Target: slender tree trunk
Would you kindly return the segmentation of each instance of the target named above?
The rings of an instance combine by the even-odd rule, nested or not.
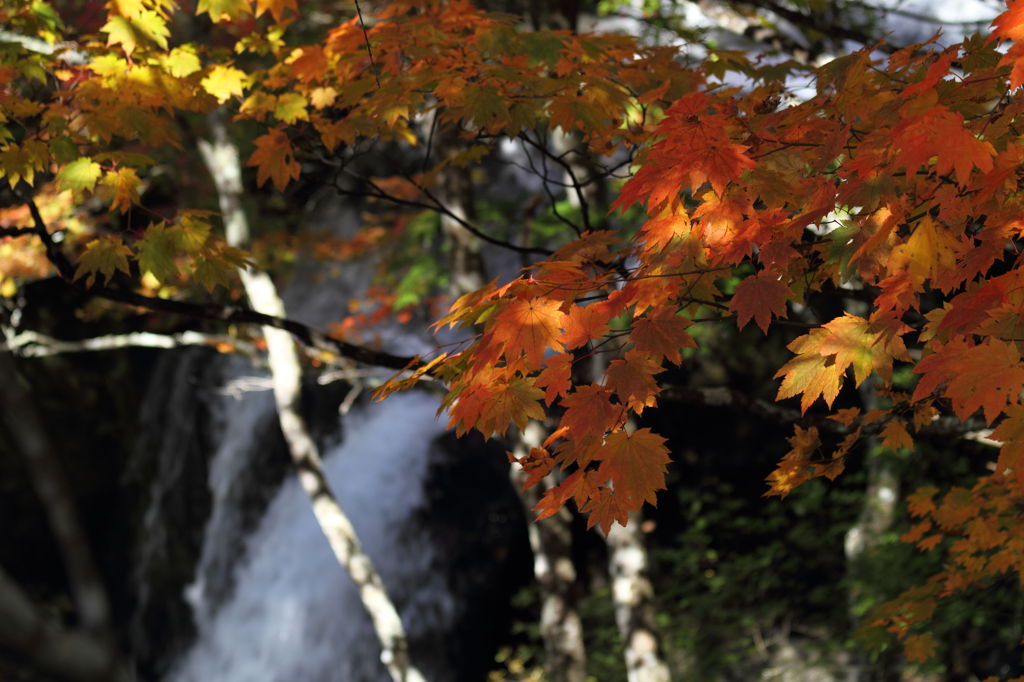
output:
[[[660,633],[655,620],[654,591],[649,574],[650,560],[641,527],[642,519],[640,513],[631,513],[626,527],[614,523],[605,538],[608,551],[609,570],[617,626],[623,643],[628,682],[668,682],[671,678],[669,667],[663,657]],[[600,381],[604,376],[610,360],[607,356],[597,353],[592,356],[588,368],[594,381]],[[630,423],[626,427],[632,431],[636,424]]]
[[[586,682],[586,659],[581,620],[576,610],[577,600],[576,572],[571,557],[571,516],[567,510],[538,523],[532,521],[534,507],[547,486],[554,485],[553,477],[528,490],[522,490],[526,475],[518,464],[512,464],[509,476],[523,506],[528,522],[528,536],[534,561],[534,577],[540,593],[541,609],[540,631],[545,650],[545,671],[549,682]],[[441,218],[442,229],[452,247],[452,264],[451,293],[455,298],[485,285],[487,277],[480,249],[480,240],[455,219],[442,213]],[[446,208],[461,219],[471,223],[475,221],[472,182],[466,169],[450,165],[441,173],[438,193]],[[524,456],[544,440],[544,427],[532,421],[520,435],[513,449],[516,457]],[[438,147],[440,156],[449,152],[443,133]]]
[[[578,589],[576,572],[570,555],[571,549],[570,512],[563,508],[558,514],[542,521],[529,523],[528,536],[534,559],[534,575],[540,590],[541,604],[540,630],[546,653],[545,669],[549,682],[586,682],[586,659],[582,626],[576,607]],[[526,474],[520,465],[513,463],[510,474],[512,482],[518,492],[528,519],[535,515],[533,509],[546,489],[555,484],[553,475],[528,490],[523,490]],[[518,458],[526,456],[532,448],[540,446],[544,438],[544,429],[539,423],[531,422],[522,433],[512,452]]]
[[[32,397],[22,385],[13,360],[9,354],[0,352],[0,376],[6,377],[0,392],[0,406],[3,410],[4,421],[18,449],[24,458],[33,487],[41,502],[62,557],[79,620],[85,629],[99,636],[108,637],[110,633],[110,609],[105,587],[99,575],[90,547],[80,523],[72,492],[44,425],[35,410]]]
[[[14,445],[24,456],[31,481],[46,514],[65,568],[81,631],[68,631],[44,618],[12,579],[0,569],[0,644],[19,652],[41,670],[70,679],[131,680],[130,668],[117,651],[111,629],[109,600],[75,507],[73,494],[43,422],[34,408],[33,398],[22,384],[11,355],[0,351],[0,376],[5,377],[0,392],[0,411]]]
[[[301,484],[311,501],[314,514],[337,559],[355,583],[382,646],[381,659],[395,682],[423,682],[423,676],[409,659],[407,638],[400,618],[369,556],[365,553],[349,519],[341,507],[327,480],[316,444],[300,411],[301,365],[295,343],[288,332],[264,326],[278,418]],[[209,119],[213,141],[200,141],[200,151],[215,183],[229,245],[247,247],[250,235],[247,218],[242,207],[241,167],[236,146],[229,138],[222,112],[215,112]],[[250,304],[257,311],[280,317],[285,317],[284,306],[272,280],[267,273],[242,270],[240,274]]]
[[[881,543],[883,536],[893,524],[900,497],[900,480],[891,453],[879,453],[879,441],[874,435],[864,438],[862,447],[866,450],[867,479],[861,511],[857,520],[847,531],[844,538],[844,547],[848,580],[848,615],[852,627],[856,627],[860,620],[858,604],[872,588],[868,568],[871,561],[871,552]],[[859,388],[862,406],[867,411],[877,408],[878,398],[873,378],[869,378]],[[853,680],[864,679],[862,670],[868,663],[861,657],[856,657],[847,679]],[[849,302],[846,307],[847,311],[857,315],[866,315],[868,306],[860,302]]]
[[[127,665],[122,661],[106,639],[84,631],[69,631],[44,617],[20,587],[0,568],[0,645],[23,656],[40,671],[76,682],[129,682],[134,679]]]
[[[455,218],[441,213],[440,219],[443,232],[451,247],[451,292],[456,297],[483,287],[487,280],[481,250],[480,239],[466,229]],[[440,172],[440,200],[459,218],[469,223],[475,223],[476,219],[472,184],[468,169],[452,165]]]
[[[654,616],[653,589],[649,576],[649,561],[642,531],[640,513],[631,513],[628,526],[612,525],[606,539],[609,552],[609,566],[617,626],[624,643],[628,682],[667,682],[671,679],[668,667],[661,657],[659,638]]]

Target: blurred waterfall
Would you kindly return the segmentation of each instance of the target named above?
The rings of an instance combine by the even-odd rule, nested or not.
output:
[[[292,478],[285,480],[255,530],[248,536],[234,570],[233,587],[227,597],[211,591],[206,578],[220,576],[234,529],[230,511],[218,511],[240,467],[245,467],[245,449],[260,446],[253,438],[255,422],[274,419],[273,407],[257,397],[242,399],[232,413],[209,473],[213,504],[195,582],[186,590],[198,624],[196,642],[173,668],[167,682],[250,682],[303,681],[374,682],[387,679],[372,628],[348,576],[335,561],[313,517],[307,497]],[[442,571],[436,571],[434,550],[416,515],[425,504],[424,484],[432,442],[442,431],[435,418],[436,400],[421,394],[405,394],[367,406],[346,417],[343,440],[324,454],[329,478],[404,618],[416,654],[428,648],[416,644],[450,628],[455,608]],[[446,662],[417,660],[418,665],[444,679]]]

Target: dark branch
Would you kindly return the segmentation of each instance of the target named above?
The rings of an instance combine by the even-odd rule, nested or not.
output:
[[[85,288],[74,280],[74,268],[66,256],[53,241],[35,203],[30,197],[26,201],[35,222],[35,232],[44,243],[48,259],[55,265],[62,279],[92,295],[114,301],[137,306],[150,310],[181,315],[192,318],[206,319],[229,323],[256,324],[285,330],[306,346],[345,357],[361,363],[395,369],[416,369],[420,364],[419,358],[396,355],[363,347],[333,338],[314,328],[293,320],[266,315],[247,308],[225,305],[191,303],[147,296],[108,286],[96,286]]]
[[[30,235],[35,232],[35,228],[20,228],[12,227],[10,228],[0,228],[0,238],[7,237],[16,237]]]
[[[355,6],[357,11],[358,19],[364,38],[364,42],[374,75],[377,88],[380,89],[381,85],[378,68],[372,51],[366,27],[364,21],[359,1],[355,0]]]
[[[833,38],[838,38],[851,40],[867,46],[872,46],[879,50],[890,54],[898,51],[899,47],[880,42],[877,36],[873,36],[855,28],[851,28],[825,20],[820,14],[805,14],[797,10],[788,8],[773,0],[744,0],[745,4],[767,10],[797,26],[812,29]]]
[[[425,202],[401,198],[388,193],[371,180],[349,172],[349,175],[368,185],[373,191],[371,192],[348,190],[335,183],[335,189],[340,194],[348,196],[367,197],[385,201],[401,206],[426,209],[436,211],[452,219],[465,229],[485,242],[519,253],[530,254],[551,255],[553,251],[540,247],[529,247],[521,246],[495,238],[485,233],[453,212],[430,191],[421,185],[410,180],[431,202]]]

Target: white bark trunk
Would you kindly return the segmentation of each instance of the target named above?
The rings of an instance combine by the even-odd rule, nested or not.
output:
[[[281,428],[298,473],[300,483],[310,498],[314,514],[336,558],[356,584],[363,604],[369,614],[382,647],[381,659],[395,682],[423,682],[424,677],[409,659],[407,638],[400,618],[370,558],[363,550],[353,527],[330,487],[324,472],[319,452],[300,410],[301,362],[294,341],[288,332],[270,327],[264,327],[276,405]],[[229,138],[222,118],[215,114],[209,118],[214,141],[200,141],[200,151],[216,185],[228,243],[243,248],[248,244],[250,232],[242,201],[241,167],[236,146]],[[270,277],[265,273],[242,270],[240,276],[251,306],[259,312],[285,318],[284,306]]]
[[[534,574],[540,592],[541,604],[540,630],[546,653],[545,669],[549,682],[586,682],[586,659],[582,625],[576,609],[576,572],[570,556],[571,540],[568,511],[564,509],[556,515],[538,522],[529,521],[528,536],[534,559]],[[514,463],[509,474],[518,492],[529,520],[535,514],[533,507],[539,500],[546,486],[554,482],[546,480],[527,490],[521,489],[526,476],[521,466]],[[513,454],[521,458],[544,440],[543,426],[531,421],[516,443]]]
[[[632,513],[627,527],[613,524],[606,538],[609,554],[609,567],[617,626],[624,643],[628,682],[668,682],[670,678],[669,668],[661,658],[658,635],[655,628],[653,602],[653,588],[648,575],[649,567],[648,555],[641,528],[641,519],[639,513]]]

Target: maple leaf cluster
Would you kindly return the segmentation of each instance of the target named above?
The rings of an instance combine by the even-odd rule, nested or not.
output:
[[[548,424],[550,436],[528,456],[530,486],[557,469],[564,475],[537,506],[543,518],[570,500],[606,531],[663,489],[669,453],[663,438],[641,425],[644,412],[658,404],[661,374],[696,346],[691,326],[723,320],[767,332],[799,306],[808,331],[789,342],[792,357],[778,370],[778,400],[797,398],[801,412],[836,406],[844,389],[873,379],[885,406],[864,412],[846,407],[829,415],[844,435],[828,453],[816,428],[796,425],[789,452],[769,479],[769,494],[784,495],[810,477],[835,477],[863,434],[877,435],[889,449],[908,449],[939,413],[986,422],[1002,445],[994,472],[973,488],[970,512],[949,503],[921,513],[941,534],[919,525],[911,540],[958,536],[960,567],[940,576],[946,592],[997,571],[1020,571],[1024,550],[1006,543],[1017,523],[1024,479],[1022,222],[1024,146],[1018,133],[1024,113],[1024,3],[1013,3],[993,22],[993,32],[941,50],[924,42],[880,59],[868,48],[816,68],[759,64],[736,55],[684,67],[673,49],[644,47],[629,37],[520,30],[512,18],[480,11],[466,0],[385,2],[368,27],[354,15],[311,40],[288,32],[301,13],[296,0],[200,0],[193,9],[231,37],[233,49],[171,39],[175,0],[117,0],[98,35],[75,35],[74,52],[13,50],[0,57],[0,172],[11,188],[28,186],[61,210],[50,222],[68,230],[76,277],[87,282],[149,274],[158,281],[230,286],[236,269],[250,262],[212,232],[210,216],[184,204],[161,216],[141,199],[163,161],[185,149],[196,132],[179,124],[225,108],[251,133],[256,186],[282,191],[302,177],[304,160],[341,157],[364,140],[425,149],[426,163],[397,182],[372,184],[379,196],[442,210],[433,191],[447,171],[481,164],[497,142],[557,129],[580,140],[578,154],[597,159],[625,155],[630,172],[611,207],[646,216],[636,230],[590,229],[524,253],[546,253],[514,279],[465,294],[436,324],[466,330],[465,343],[385,385],[382,394],[408,387],[427,374],[445,381],[450,427],[501,436],[534,420]],[[68,31],[51,15],[20,2],[5,13],[10,29],[50,41]],[[39,244],[19,233],[0,245],[28,255],[0,266],[2,286],[38,275]],[[807,301],[821,292],[856,292],[866,309],[817,320]],[[788,76],[799,70],[815,83],[815,96],[780,107]],[[901,366],[920,376],[912,391],[896,390],[892,376]],[[4,227],[34,227],[32,215],[6,212]],[[922,658],[932,645],[920,637],[906,642]],[[446,140],[447,153],[429,156],[435,133]],[[745,78],[745,88],[725,87],[729,75]],[[743,278],[734,287],[722,284],[727,275]]]

